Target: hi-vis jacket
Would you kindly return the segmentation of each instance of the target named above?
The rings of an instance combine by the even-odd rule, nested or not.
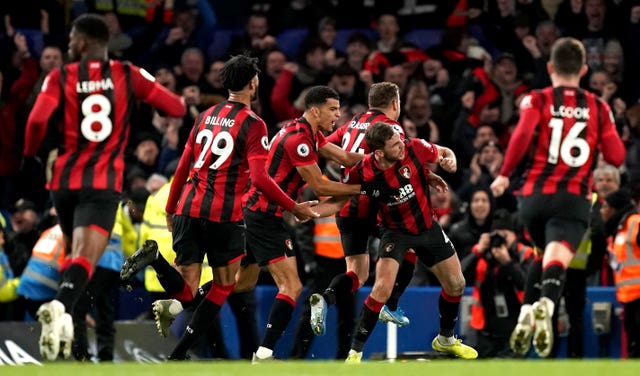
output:
[[[56,225],[44,231],[32,250],[32,254],[21,276],[17,291],[18,294],[32,300],[47,300],[51,299],[55,296],[58,289],[58,284],[60,268],[66,256],[64,238],[60,225]]]
[[[623,220],[614,240],[611,252],[613,256],[611,262],[614,273],[617,299],[623,303],[627,303],[636,300],[640,298],[640,245],[638,241],[640,222],[640,214],[633,213]]]
[[[155,240],[158,245],[159,251],[166,260],[171,264],[175,260],[176,256],[172,246],[173,241],[171,232],[167,230],[165,209],[169,194],[172,179],[147,199],[143,216],[143,221],[140,228],[140,233],[139,244],[143,244],[146,240],[151,239]],[[153,268],[149,267],[145,269],[144,276],[145,288],[151,292],[165,292],[159,281]],[[208,265],[206,257],[202,267],[202,271],[200,285],[212,280],[212,272]]]
[[[320,256],[329,258],[338,259],[344,257],[344,252],[342,246],[340,234],[336,223],[335,214],[329,217],[319,218],[315,219],[314,232],[315,253]]]
[[[136,243],[138,236],[137,232],[132,223],[122,204],[118,208],[108,244],[102,256],[98,261],[97,266],[106,269],[119,272],[124,262],[124,254],[129,255],[135,252],[136,248]]]
[[[0,303],[4,303],[13,301],[17,298],[16,289],[19,282],[19,278],[14,278],[14,276],[7,256],[1,248],[0,250]]]

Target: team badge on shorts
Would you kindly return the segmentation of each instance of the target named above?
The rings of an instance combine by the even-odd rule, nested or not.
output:
[[[285,242],[286,247],[290,250],[293,250],[293,244],[291,240],[292,239],[286,239]]]
[[[393,243],[387,243],[383,248],[385,253],[389,253],[392,252],[395,247],[395,244]]]
[[[409,166],[405,165],[400,167],[399,172],[401,175],[402,176],[407,179],[410,179],[411,175],[411,170]]]

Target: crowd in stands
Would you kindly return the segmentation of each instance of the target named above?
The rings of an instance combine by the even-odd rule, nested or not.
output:
[[[450,185],[449,193],[433,193],[436,217],[453,241],[461,261],[473,254],[483,235],[497,229],[508,230],[521,279],[529,259],[519,254],[519,244],[530,244],[517,220],[518,175],[513,177],[511,190],[495,200],[488,187],[501,170],[504,152],[519,115],[519,102],[527,92],[551,85],[546,68],[551,46],[560,36],[571,36],[583,41],[589,68],[581,87],[596,93],[611,106],[618,131],[627,147],[627,157],[621,170],[599,165],[601,175],[609,172],[619,187],[627,188],[634,199],[640,199],[640,0],[291,1],[236,0],[36,0],[26,11],[19,2],[2,2],[0,6],[0,268],[11,270],[11,278],[20,278],[42,233],[56,224],[46,186],[48,175],[26,176],[21,168],[25,122],[47,73],[65,62],[70,23],[76,16],[90,11],[103,14],[111,30],[110,57],[130,61],[144,68],[166,87],[184,97],[189,111],[183,118],[164,117],[146,104],[138,104],[132,116],[130,143],[126,146],[123,211],[134,234],[143,221],[146,200],[169,182],[198,112],[226,99],[219,73],[224,61],[235,54],[248,53],[261,61],[259,95],[252,108],[265,120],[270,136],[304,112],[303,96],[312,85],[328,85],[340,94],[340,125],[367,108],[367,90],[374,82],[388,81],[400,86],[402,109],[400,123],[409,137],[417,137],[451,148],[458,155],[458,172],[451,174],[432,166]],[[605,244],[594,242],[588,266],[589,285],[612,285]],[[24,295],[9,303],[0,303],[0,320],[23,320],[30,300]],[[40,159],[50,164],[56,154],[58,113],[51,119],[45,145],[40,149]],[[425,268],[417,267],[413,285],[430,285],[438,282]],[[478,269],[471,261],[465,271],[467,286],[474,286]],[[311,270],[314,257],[298,257]],[[500,225],[491,225],[492,218],[499,211]],[[304,279],[305,265],[299,265]],[[260,282],[269,283],[267,275]]]

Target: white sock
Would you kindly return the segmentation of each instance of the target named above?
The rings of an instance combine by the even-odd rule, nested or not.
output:
[[[256,356],[261,359],[265,359],[271,357],[273,354],[273,350],[269,349],[265,347],[260,346],[257,350],[256,352]]]
[[[455,341],[455,337],[451,336],[452,337],[446,337],[442,335],[439,334],[437,338],[438,342],[442,345],[448,346],[453,345]]]

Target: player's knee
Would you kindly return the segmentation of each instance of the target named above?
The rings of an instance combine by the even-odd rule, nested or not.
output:
[[[463,275],[456,276],[454,275],[449,277],[445,283],[443,283],[443,288],[448,295],[453,296],[459,296],[464,293],[465,285],[465,280]]]

